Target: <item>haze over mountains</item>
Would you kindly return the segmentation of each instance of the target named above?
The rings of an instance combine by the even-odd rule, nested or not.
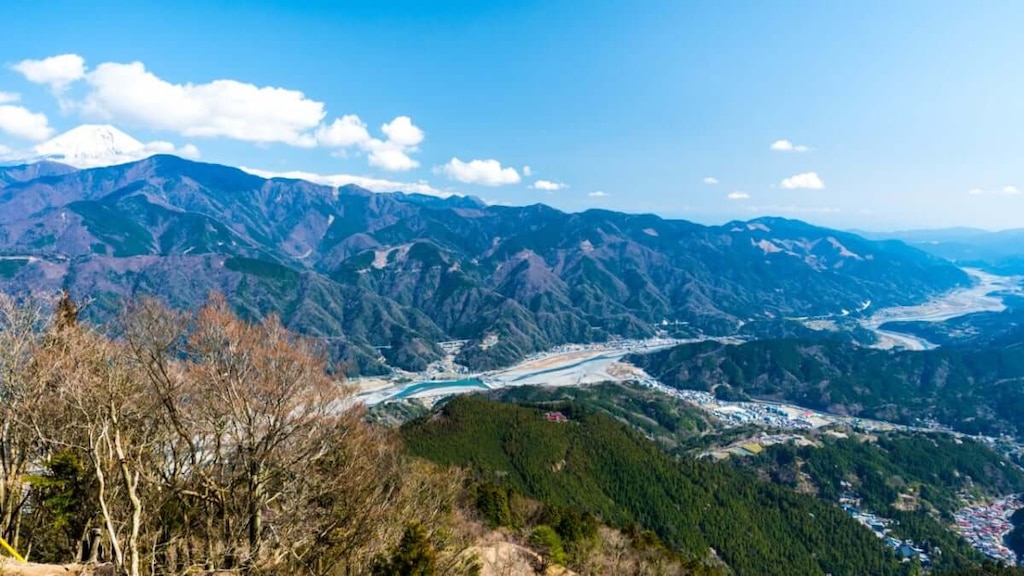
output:
[[[965,266],[972,266],[982,268],[994,273],[1006,275],[1024,274],[1024,229],[1013,229],[994,231],[970,228],[953,228],[949,229],[905,231],[883,235],[867,234],[868,237],[879,237],[896,238],[930,253]]]
[[[473,368],[493,367],[561,343],[651,336],[666,321],[679,334],[731,335],[746,322],[796,316],[848,314],[872,306],[907,304],[969,282],[968,276],[952,264],[896,241],[876,241],[791,220],[767,218],[715,226],[600,210],[571,214],[542,205],[519,207],[490,206],[472,197],[439,198],[406,193],[379,194],[354,186],[328,187],[297,180],[265,179],[234,168],[161,155],[123,164],[79,170],[49,161],[0,169],[0,282],[4,289],[17,291],[70,289],[75,296],[92,298],[91,314],[104,319],[120,306],[122,296],[152,294],[184,308],[204,301],[210,292],[225,292],[239,311],[251,316],[277,312],[292,329],[328,339],[336,356],[349,362],[352,372],[384,371],[380,355],[392,366],[418,370],[441,355],[437,342],[452,339],[470,340],[459,360]],[[89,164],[99,156],[138,153],[139,148],[104,127],[90,127],[49,156]]]

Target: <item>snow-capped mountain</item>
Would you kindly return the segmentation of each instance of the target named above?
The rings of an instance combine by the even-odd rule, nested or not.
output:
[[[44,160],[57,162],[80,168],[89,168],[116,165],[143,159],[156,154],[175,154],[185,157],[196,158],[199,151],[190,144],[178,149],[170,142],[157,141],[144,144],[114,126],[106,125],[81,125],[35,146],[30,157],[23,159],[28,162],[35,162]]]

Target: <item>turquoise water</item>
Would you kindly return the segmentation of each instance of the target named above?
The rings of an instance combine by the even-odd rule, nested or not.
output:
[[[481,380],[474,378],[470,379],[447,381],[433,381],[423,382],[411,385],[388,399],[402,399],[417,393],[441,388],[458,387],[462,387],[477,388],[483,390],[489,389]]]

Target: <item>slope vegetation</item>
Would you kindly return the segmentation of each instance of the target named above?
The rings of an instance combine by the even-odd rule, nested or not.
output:
[[[89,310],[102,320],[118,307],[118,299],[142,293],[156,295],[177,306],[195,306],[212,290],[229,294],[236,309],[251,317],[276,312],[290,328],[329,339],[336,356],[361,373],[384,370],[382,362],[417,370],[442,354],[434,342],[445,339],[469,339],[460,361],[479,369],[504,364],[556,344],[651,335],[666,319],[677,334],[731,334],[746,322],[859,310],[868,299],[876,306],[912,303],[969,281],[962,270],[899,242],[879,242],[790,220],[766,219],[715,226],[597,210],[570,215],[543,205],[520,207],[489,206],[472,198],[372,193],[354,186],[332,188],[289,179],[264,179],[230,167],[192,162],[171,156],[156,156],[142,161],[106,168],[75,170],[52,163],[0,169],[0,255],[19,258],[27,265],[6,265],[0,275],[0,288],[17,291],[47,291],[65,287],[96,300]],[[499,338],[492,347],[479,344],[488,334]]]
[[[404,426],[403,433],[410,451],[440,464],[468,466],[481,478],[543,502],[575,507],[621,527],[636,524],[655,532],[666,544],[694,559],[708,559],[711,549],[737,574],[777,575],[808,574],[902,574],[905,569],[875,536],[844,514],[839,508],[739,473],[727,466],[669,457],[648,440],[605,416],[567,405],[562,410],[571,420],[563,423],[547,421],[543,410],[512,404],[499,403],[479,397],[457,397],[436,413]]]

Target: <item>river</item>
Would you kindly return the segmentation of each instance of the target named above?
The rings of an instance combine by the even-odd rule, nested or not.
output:
[[[364,391],[357,396],[358,400],[368,405],[409,398],[429,398],[516,386],[536,385],[557,386],[574,386],[590,384],[618,379],[608,372],[612,365],[628,354],[635,352],[650,352],[694,340],[652,339],[648,340],[629,340],[613,343],[567,346],[564,350],[540,354],[511,367],[484,373],[467,375],[459,380],[427,380],[389,384]]]
[[[914,321],[939,322],[977,312],[999,312],[1006,309],[1001,293],[1024,294],[1021,288],[1024,277],[1018,276],[997,276],[974,268],[964,268],[974,282],[972,286],[953,290],[919,305],[891,307],[878,310],[869,317],[861,321],[862,326],[875,332],[879,337],[878,347],[886,348],[899,347],[914,350],[925,350],[935,348],[935,344],[918,336],[890,330],[883,330],[879,327],[889,322],[907,322]]]

